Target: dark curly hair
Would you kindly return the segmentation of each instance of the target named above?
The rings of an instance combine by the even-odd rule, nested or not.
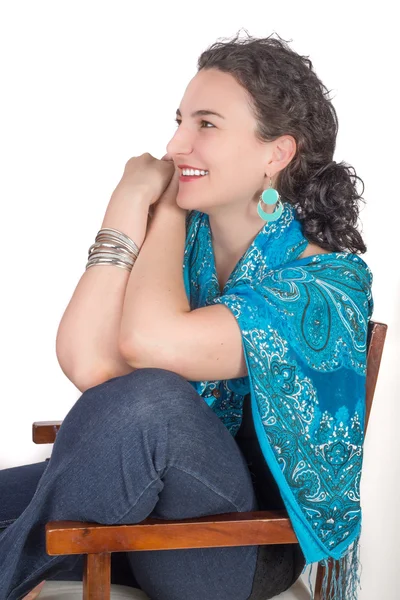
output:
[[[359,201],[364,199],[357,193],[356,180],[361,181],[364,193],[364,183],[355,173],[354,168],[342,162],[336,163],[333,159],[338,129],[337,114],[328,96],[329,92],[316,74],[308,57],[297,54],[279,37],[255,38],[251,36],[240,40],[238,32],[232,40],[215,42],[200,55],[197,65],[198,71],[202,69],[217,69],[231,74],[248,92],[251,106],[257,123],[256,136],[262,142],[273,141],[283,135],[292,135],[296,141],[296,153],[286,167],[279,172],[275,186],[282,198],[295,207],[298,219],[302,223],[303,233],[308,240],[328,250],[335,252],[348,251],[354,253],[365,253],[367,248],[359,232],[356,228],[359,212]]]

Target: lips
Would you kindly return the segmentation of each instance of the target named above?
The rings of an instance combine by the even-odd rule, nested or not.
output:
[[[203,170],[205,171],[208,170],[201,167],[196,167],[184,164],[179,164],[181,165],[176,165],[179,167],[177,168],[186,169]]]

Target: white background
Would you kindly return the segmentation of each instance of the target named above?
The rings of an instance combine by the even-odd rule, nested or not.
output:
[[[0,469],[45,460],[51,453],[52,445],[34,446],[31,435],[32,421],[62,420],[81,394],[59,367],[54,347],[59,322],[86,265],[88,249],[99,229],[111,194],[120,179],[127,159],[147,151],[160,159],[175,129],[174,115],[189,80],[195,75],[197,58],[204,49],[219,38],[231,37],[242,27],[258,38],[277,32],[297,52],[310,57],[319,76],[331,92],[340,123],[335,159],[353,165],[364,181],[366,206],[361,210],[362,231],[369,250],[363,257],[374,273],[375,319],[390,325],[365,446],[362,486],[363,527],[360,559],[363,566],[361,600],[395,600],[399,531],[399,443],[398,372],[400,323],[399,304],[400,274],[397,252],[399,236],[398,97],[398,48],[394,40],[395,21],[392,3],[338,2],[333,3],[311,2],[160,2],[18,1],[0,3],[0,188],[1,210],[1,380]]]

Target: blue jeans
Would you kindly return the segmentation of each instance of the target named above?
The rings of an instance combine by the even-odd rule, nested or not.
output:
[[[237,443],[222,422],[188,382],[178,374],[163,369],[149,368],[111,379],[84,392],[65,417],[56,438],[50,458],[43,462],[0,470],[0,600],[19,600],[44,579],[82,580],[83,555],[49,556],[45,548],[45,525],[48,521],[69,520],[111,524],[135,524],[149,517],[170,520],[260,509],[245,458]],[[112,553],[112,581],[142,589],[154,600],[246,600],[251,596],[259,548],[274,550],[273,546],[241,546],[235,547]],[[277,560],[282,571],[294,570],[291,555],[285,565],[280,554]],[[290,577],[265,599],[287,588],[296,577]],[[275,566],[271,555],[271,570]]]

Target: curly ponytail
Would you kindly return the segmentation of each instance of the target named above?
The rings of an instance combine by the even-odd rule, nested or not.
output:
[[[346,251],[364,253],[367,248],[357,228],[359,212],[359,201],[364,201],[361,195],[364,190],[363,181],[356,174],[354,168],[342,162],[336,163],[333,159],[338,129],[337,114],[328,96],[329,92],[317,76],[309,59],[296,53],[281,39],[249,37],[241,40],[237,34],[232,40],[214,43],[199,56],[197,70],[214,68],[229,73],[247,90],[257,124],[256,135],[261,142],[273,141],[282,135],[292,135],[296,141],[296,153],[288,165],[278,174],[275,186],[283,200],[290,202],[295,208],[306,238],[324,248],[334,252]],[[358,194],[356,185],[358,179],[362,184],[362,193]]]

